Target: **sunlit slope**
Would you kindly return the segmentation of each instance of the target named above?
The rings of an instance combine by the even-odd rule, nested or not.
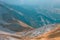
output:
[[[1,40],[4,39],[5,40],[6,39],[7,40],[6,38],[8,38],[9,40],[12,40],[13,39],[13,40],[60,40],[60,24],[55,24],[54,28],[52,28],[53,29],[48,31],[47,30],[43,33],[38,35],[37,34],[32,35],[33,34],[33,32],[30,35],[32,35],[32,36],[30,36],[28,34],[26,36],[23,36],[22,34],[20,35],[20,34],[16,34],[16,33],[8,33],[8,32],[0,31],[1,33],[0,33],[0,38]],[[34,31],[34,32],[37,31],[40,32],[37,30]],[[34,36],[34,35],[37,35],[37,36]],[[33,31],[33,30],[32,31]],[[31,31],[30,32],[31,32]],[[24,33],[24,32],[23,32]],[[24,34],[25,35],[25,34]],[[33,36],[34,36],[34,37]]]
[[[38,36],[34,38],[29,39],[32,40],[60,40],[60,25],[57,25],[56,28],[50,31]]]

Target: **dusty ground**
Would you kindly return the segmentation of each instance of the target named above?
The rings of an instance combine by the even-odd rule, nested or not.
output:
[[[39,35],[33,38],[25,37],[21,37],[18,35],[6,33],[2,32],[3,34],[0,35],[0,40],[60,40],[60,24],[56,26],[56,28],[48,32],[41,35]],[[0,31],[0,33],[1,33],[1,32]]]
[[[40,35],[32,39],[29,40],[60,40],[60,25],[59,25],[55,28],[57,29],[51,30],[51,31],[46,33],[42,35]]]

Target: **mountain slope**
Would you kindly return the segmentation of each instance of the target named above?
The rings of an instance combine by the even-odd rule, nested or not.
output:
[[[25,39],[24,40],[60,40],[60,24],[55,24],[54,26],[51,26],[55,28],[52,28],[52,30],[50,30],[50,31],[46,30],[44,33],[37,35],[37,33],[35,33],[37,36],[34,37],[32,37],[28,35],[27,37],[25,36]],[[40,29],[39,30],[34,30],[39,32]],[[47,28],[48,29],[48,28]],[[50,28],[49,28],[50,29]],[[45,30],[45,29],[44,29]],[[42,31],[42,30],[41,31]],[[33,36],[34,36],[34,35]]]
[[[11,9],[7,7],[2,3],[0,3],[0,26],[1,26],[5,28],[7,28],[13,31],[18,31],[16,32],[21,31],[28,30],[33,29],[33,28],[20,20],[18,21],[17,17],[16,19],[17,15],[15,18],[15,14],[19,15],[19,14],[14,11],[10,10]],[[23,25],[24,23],[24,27]],[[20,15],[20,16],[21,16],[22,15]],[[19,23],[19,21],[20,21],[20,22]]]

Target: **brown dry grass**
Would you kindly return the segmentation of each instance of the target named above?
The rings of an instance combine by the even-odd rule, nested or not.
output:
[[[15,38],[17,39],[15,40],[19,39],[17,40],[60,40],[60,24],[56,26],[56,28],[48,32],[41,35],[39,35],[33,38],[26,37],[22,37],[22,38],[16,36],[16,38],[15,36],[11,36],[9,37]],[[7,35],[4,36],[3,34],[3,38],[7,37],[5,36]],[[1,34],[0,37],[2,37]],[[10,38],[10,39],[11,39],[12,38]]]
[[[29,37],[24,38],[24,40],[60,40],[60,24],[56,25],[56,28],[48,32],[38,36],[33,38],[29,38]]]
[[[30,40],[60,40],[60,25],[57,25],[56,29],[50,31],[42,35],[36,37]]]

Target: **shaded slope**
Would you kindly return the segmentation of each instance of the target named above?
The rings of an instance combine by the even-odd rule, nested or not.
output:
[[[4,27],[4,28],[7,28],[13,31],[23,31],[23,30],[30,30],[31,29],[31,26],[28,25],[27,27],[27,24],[24,23],[24,22],[21,21],[21,20],[17,21],[18,19],[16,18],[16,16],[15,16],[16,13],[17,15],[22,16],[18,14],[18,13],[12,10],[10,10],[10,8],[7,7],[3,3],[0,3],[0,26]],[[22,23],[19,24],[19,21],[22,22]],[[23,23],[25,24],[25,26],[22,25]],[[21,24],[21,25],[20,25]]]

